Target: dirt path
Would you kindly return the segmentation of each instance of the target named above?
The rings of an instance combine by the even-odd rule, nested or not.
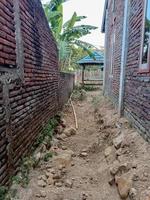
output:
[[[128,197],[123,198],[126,199],[139,200],[150,200],[150,193],[148,188],[150,185],[150,146],[139,136],[135,130],[131,128],[129,123],[124,119],[119,119],[118,116],[110,103],[102,96],[102,92],[98,91],[93,92],[88,92],[87,99],[81,102],[74,102],[75,108],[77,115],[79,126],[77,133],[69,137],[65,137],[64,133],[58,135],[54,142],[52,150],[58,154],[47,163],[43,163],[39,169],[33,171],[30,176],[31,180],[29,186],[25,189],[21,188],[17,197],[21,200],[35,200],[39,199],[52,200],[121,200],[120,196],[126,193]],[[65,131],[70,127],[74,127],[74,120],[71,107],[66,107],[64,111],[63,116],[67,126]]]

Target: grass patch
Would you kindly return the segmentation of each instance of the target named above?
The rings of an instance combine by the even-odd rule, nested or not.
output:
[[[100,90],[100,87],[98,86],[89,86],[91,85],[87,86],[85,86],[87,85],[83,86],[83,89],[88,92],[89,91],[95,91]]]
[[[43,158],[44,161],[47,162],[51,159],[50,158],[54,157],[53,156],[52,152],[49,152],[45,154]]]
[[[80,86],[76,86],[74,90],[72,95],[72,99],[76,101],[82,101],[86,99],[87,95],[86,96],[86,91],[81,87]]]
[[[7,188],[3,186],[1,186],[0,189],[0,200],[5,200],[6,198],[6,196],[8,192],[8,188]]]
[[[46,126],[44,127],[42,132],[37,139],[33,146],[33,150],[35,150],[38,146],[42,144],[45,138],[47,138],[47,140],[48,140],[48,137],[50,142],[52,140],[53,134],[55,129],[58,124],[58,119],[56,118],[52,118],[54,119],[49,120]],[[49,142],[47,141],[45,141],[47,142]]]

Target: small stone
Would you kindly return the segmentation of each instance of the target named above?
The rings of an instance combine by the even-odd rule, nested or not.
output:
[[[126,177],[125,175],[120,177],[115,177],[115,181],[118,187],[118,191],[120,196],[122,199],[126,199],[128,197],[130,190],[132,186],[132,181],[130,177]]]
[[[62,146],[62,150],[67,150],[67,147],[66,146]]]
[[[67,124],[65,119],[61,119],[60,123],[63,128],[66,128],[66,124]]]
[[[81,152],[83,153],[80,153],[80,157],[83,157],[84,158],[88,156],[89,155],[85,152]]]
[[[107,163],[111,164],[112,163],[116,160],[116,149],[112,146],[110,146],[106,148],[104,153]]]
[[[65,140],[67,136],[63,133],[60,135],[58,135],[56,136],[58,140],[60,140],[65,141]]]
[[[61,179],[61,174],[62,173],[58,172],[57,173],[53,175],[53,179]]]
[[[55,185],[57,187],[62,187],[63,186],[62,182],[56,182]]]
[[[65,186],[69,188],[72,188],[73,184],[74,183],[70,180],[68,178],[65,182]]]
[[[129,191],[129,196],[131,200],[137,200],[137,190],[135,188],[131,188],[130,193]]]
[[[41,180],[46,181],[47,179],[45,175],[42,175],[38,177],[38,180]]]
[[[135,169],[137,168],[137,163],[132,163],[132,168]]]
[[[86,193],[82,193],[82,200],[87,200],[88,196],[88,194]]]
[[[61,165],[63,165],[65,168],[71,165],[72,158],[72,154],[71,153],[66,151],[67,152],[62,153],[59,155],[55,157],[54,156],[53,162],[55,165],[57,167]]]
[[[111,155],[112,151],[112,147],[108,147],[106,148],[104,153],[105,157],[109,157],[107,156]]]
[[[115,161],[113,165],[110,169],[111,176],[112,175],[116,175],[117,174],[122,175],[124,173],[129,171],[130,169],[130,167],[128,163],[120,163],[117,161]]]
[[[111,177],[108,183],[110,184],[108,185],[112,185],[111,186],[115,184],[115,178],[113,177]]]
[[[86,152],[86,154],[88,150],[87,149],[83,149],[82,152]]]
[[[143,173],[144,177],[148,177],[149,176],[148,173],[145,172]]]
[[[40,179],[37,183],[38,186],[41,187],[46,187],[46,185],[47,185],[45,181],[41,180]]]
[[[118,149],[120,148],[122,143],[123,143],[124,139],[124,135],[122,134],[121,134],[114,139],[113,140],[113,144],[117,150]]]
[[[58,168],[60,171],[66,167],[62,165],[59,165]]]
[[[122,149],[118,149],[116,152],[116,156],[121,156],[122,154]]]
[[[110,169],[110,174],[114,176],[115,175],[117,174],[119,166],[119,162],[117,161],[115,161]]]
[[[40,194],[42,198],[45,198],[46,196],[46,192],[44,191],[40,191]]]
[[[39,198],[41,197],[41,194],[39,193],[38,192],[35,196]]]
[[[77,133],[76,129],[75,129],[72,127],[65,129],[63,133],[68,137],[75,135],[76,135],[76,131]]]
[[[72,167],[75,166],[75,163],[72,162],[71,165]]]
[[[132,180],[134,181],[138,181],[139,179],[139,175],[138,175],[135,173],[133,173],[133,177]]]
[[[57,130],[55,130],[57,134],[62,134],[63,130],[63,128],[60,124],[56,129]]]
[[[48,177],[47,182],[48,185],[53,185],[54,183],[53,175],[52,175]]]
[[[67,171],[64,167],[61,171],[61,175],[64,176],[67,172]]]

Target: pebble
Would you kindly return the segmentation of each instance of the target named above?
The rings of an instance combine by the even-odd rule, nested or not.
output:
[[[74,183],[70,180],[68,178],[65,182],[65,186],[69,188],[72,188],[73,184]]]
[[[115,181],[117,185],[119,194],[122,199],[126,199],[128,197],[130,190],[132,186],[132,180],[131,178],[126,176],[127,175],[123,175],[120,177],[115,177]]]
[[[53,175],[52,175],[48,177],[47,182],[48,185],[53,185],[54,183]]]
[[[80,157],[84,157],[84,158],[88,156],[89,155],[85,152],[81,152],[83,153],[80,153]]]
[[[46,187],[46,185],[47,185],[45,181],[41,180],[40,179],[37,183],[38,186],[41,187]]]
[[[86,193],[82,193],[82,200],[87,200],[88,196],[88,194]]]
[[[57,187],[62,187],[63,186],[62,182],[56,182],[55,185]]]
[[[135,188],[131,188],[130,193],[129,191],[129,196],[131,200],[136,200],[137,194],[137,190]]]
[[[66,146],[62,146],[62,150],[67,150],[67,147]]]
[[[62,173],[58,172],[57,173],[53,175],[53,179],[61,179],[61,174]]]
[[[38,177],[38,181],[39,180],[47,181],[45,180],[47,179],[45,175],[42,175]]]

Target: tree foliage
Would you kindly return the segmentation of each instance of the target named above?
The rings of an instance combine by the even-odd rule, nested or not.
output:
[[[64,23],[63,22],[63,3],[67,2],[69,0],[51,0],[48,4],[44,4],[44,8],[50,27],[57,42],[59,51],[59,59],[62,71],[63,70],[69,68],[70,70],[71,66],[71,63],[74,56],[74,52],[75,48],[77,51],[77,47],[87,53],[91,56],[93,56],[92,52],[91,50],[94,46],[85,42],[81,41],[80,38],[86,35],[91,34],[91,31],[97,29],[97,27],[90,25],[77,25],[77,23],[82,21],[82,20],[86,18],[86,16],[78,16],[76,12],[74,12],[71,18],[71,19]]]

